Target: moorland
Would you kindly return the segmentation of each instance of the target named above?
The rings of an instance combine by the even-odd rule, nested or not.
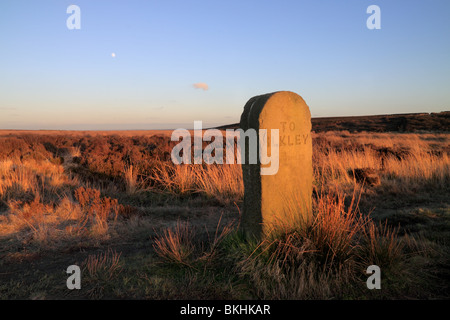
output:
[[[244,192],[240,165],[174,165],[169,156],[174,143],[168,131],[0,131],[0,299],[447,299],[449,295],[448,280],[450,276],[450,177],[448,113],[441,113],[437,126],[426,126],[424,121],[408,119],[396,127],[376,119],[313,120],[314,220],[309,226],[295,225],[277,230],[270,236],[259,241],[245,238],[238,230]],[[368,290],[366,268],[374,264],[380,266],[382,273],[382,290]],[[76,264],[82,269],[82,290],[68,290],[66,268]]]

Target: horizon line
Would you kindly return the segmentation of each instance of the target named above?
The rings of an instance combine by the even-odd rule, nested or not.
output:
[[[180,127],[172,128],[139,128],[117,129],[112,128],[104,129],[58,129],[38,128],[40,129],[20,128],[12,129],[10,128],[0,128],[1,131],[81,131],[79,132],[88,131],[167,131],[171,130],[182,129]],[[394,116],[421,115],[430,115],[435,114],[450,113],[450,110],[444,110],[446,111],[432,112],[419,112],[403,113],[381,114],[357,115],[333,116],[319,116],[311,117],[311,120],[316,119],[325,119],[348,118],[358,118],[371,117]],[[206,128],[201,128],[205,130],[231,126],[233,126],[240,123],[238,122],[234,122],[236,123],[218,124],[214,126],[209,126]],[[116,123],[109,124],[94,124],[90,126],[100,126],[104,125],[109,126],[121,126],[124,124]],[[86,124],[75,124],[72,126],[86,126]],[[183,128],[189,130],[194,130],[193,126],[192,128]],[[195,121],[201,121],[200,119]]]

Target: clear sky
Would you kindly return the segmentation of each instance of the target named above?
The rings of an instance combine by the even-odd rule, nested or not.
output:
[[[302,96],[309,106],[313,117],[450,111],[450,0],[421,1],[401,0],[184,0],[112,1],[94,0],[0,0],[0,129],[125,129],[192,128],[194,120],[202,120],[205,126],[238,122],[244,105],[251,96],[282,90],[294,91]],[[368,6],[374,4],[381,8],[381,30],[369,30],[366,25]],[[66,11],[71,3],[80,7],[81,29],[68,30],[66,20],[71,16]]]

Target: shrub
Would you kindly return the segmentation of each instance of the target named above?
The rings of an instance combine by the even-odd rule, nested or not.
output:
[[[80,187],[75,190],[75,196],[81,207],[84,217],[81,221],[79,228],[80,229],[84,228],[89,221],[91,222],[92,230],[97,233],[102,234],[106,233],[108,227],[107,220],[111,218],[116,219],[121,209],[117,199],[112,199],[108,197],[100,197],[100,191],[96,189]]]

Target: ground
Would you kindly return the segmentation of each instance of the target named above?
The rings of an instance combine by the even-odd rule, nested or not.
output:
[[[26,132],[8,132],[0,135],[0,295],[2,299],[296,299],[445,299],[449,297],[448,279],[450,275],[449,251],[450,227],[448,133],[382,133],[378,134],[339,132],[316,133],[313,137],[316,213],[318,217],[325,216],[323,210],[337,211],[333,226],[349,222],[349,228],[359,228],[340,252],[341,245],[317,238],[317,233],[306,234],[294,229],[271,241],[254,244],[240,238],[238,227],[242,207],[243,191],[240,168],[235,166],[196,166],[174,167],[167,156],[172,146],[165,133],[151,132],[144,133]],[[370,259],[382,265],[384,288],[378,292],[369,291],[365,286],[366,275],[362,264]],[[373,224],[387,225],[388,229],[378,228],[372,236],[367,225],[359,227],[356,215],[349,220],[349,204],[356,197],[360,216],[370,217]],[[70,264],[82,267],[82,290],[67,290],[67,268]],[[297,282],[285,287],[294,266],[298,269]],[[285,248],[298,248],[296,255]],[[342,241],[350,229],[342,233]],[[362,174],[356,175],[356,169],[361,169]]]

